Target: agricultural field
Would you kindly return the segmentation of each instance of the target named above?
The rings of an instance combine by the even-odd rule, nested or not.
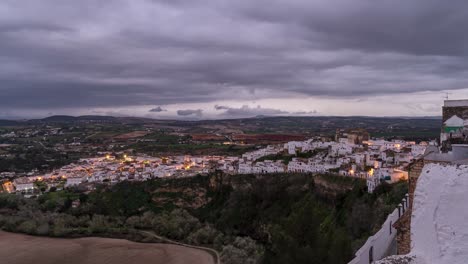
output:
[[[38,237],[4,232],[0,230],[0,247],[1,263],[7,263],[26,264],[31,263],[44,264],[64,262],[71,264],[97,264],[104,263],[123,264],[130,263],[153,264],[181,264],[185,263],[202,264],[206,264],[213,263],[213,257],[208,253],[204,251],[175,245],[163,244],[146,244],[133,242],[121,239],[96,238],[96,237],[72,239]]]

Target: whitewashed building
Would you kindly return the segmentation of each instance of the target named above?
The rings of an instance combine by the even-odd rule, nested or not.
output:
[[[65,187],[75,186],[80,184],[86,181],[87,180],[87,176],[84,174],[74,174],[76,175],[71,175],[67,176],[66,180]]]
[[[32,191],[34,188],[34,183],[31,179],[24,177],[22,178],[18,178],[13,181],[13,185],[15,186],[16,191],[20,192],[25,191]]]

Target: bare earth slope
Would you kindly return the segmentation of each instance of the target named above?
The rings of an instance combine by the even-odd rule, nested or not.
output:
[[[120,239],[94,238],[64,239],[54,238],[38,237],[9,233],[0,231],[0,263],[19,264],[28,264],[32,263],[39,264],[121,264],[132,263],[147,264],[213,264],[213,257],[209,254],[201,250],[193,249],[175,245],[163,244],[143,244]]]

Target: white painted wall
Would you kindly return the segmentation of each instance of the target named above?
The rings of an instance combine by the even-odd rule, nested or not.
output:
[[[369,253],[372,246],[373,250],[373,261],[381,260],[388,255],[390,247],[396,236],[397,230],[392,226],[399,218],[398,207],[389,215],[379,231],[368,239],[364,245],[356,252],[355,257],[352,261],[348,262],[348,264],[370,264]]]

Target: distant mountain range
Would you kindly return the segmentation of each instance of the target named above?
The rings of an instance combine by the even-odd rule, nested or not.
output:
[[[322,121],[326,119],[335,120],[348,120],[352,119],[361,120],[371,119],[382,120],[390,119],[395,120],[401,119],[402,120],[421,120],[425,119],[432,120],[441,120],[440,116],[409,117],[408,116],[394,117],[382,117],[360,116],[309,116],[305,117],[301,116],[257,116],[250,118],[229,119],[211,120],[186,121],[182,120],[166,120],[137,117],[119,117],[109,116],[87,115],[79,116],[57,115],[52,116],[40,119],[12,120],[0,119],[0,126],[11,126],[53,123],[80,123],[84,122],[89,123],[175,123],[209,123],[226,122],[240,120],[265,119],[273,120],[274,119],[283,120],[287,119],[298,120],[318,120]]]
[[[153,122],[158,121],[153,119],[136,117],[125,117],[103,116],[91,115],[77,116],[57,115],[52,116],[40,119],[16,120],[8,120],[0,119],[0,126],[5,126],[28,125],[38,124],[45,123],[78,123],[82,122],[93,123],[93,122],[98,123],[142,123]]]
[[[94,115],[76,116],[58,115],[54,115],[56,116],[52,116],[41,119],[32,120],[30,121],[41,122],[69,122],[90,121],[108,121],[112,122],[117,120],[117,118],[112,116],[98,116]]]
[[[10,120],[1,120],[0,118],[0,126],[13,126],[17,125],[21,123],[20,121]]]

